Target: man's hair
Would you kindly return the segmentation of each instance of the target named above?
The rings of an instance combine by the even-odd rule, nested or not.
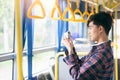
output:
[[[99,26],[97,27],[102,26],[103,26],[104,29],[106,34],[108,35],[112,25],[113,21],[113,20],[110,14],[109,13],[101,12],[99,13],[97,13],[91,16],[88,21],[87,24],[88,27],[89,25],[89,23],[93,21],[93,24]]]

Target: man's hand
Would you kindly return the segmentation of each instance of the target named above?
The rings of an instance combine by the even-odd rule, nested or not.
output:
[[[71,37],[68,38],[68,36],[67,38],[65,34],[63,37],[63,43],[67,49],[69,53],[69,55],[73,54],[73,46],[74,48],[73,42]]]

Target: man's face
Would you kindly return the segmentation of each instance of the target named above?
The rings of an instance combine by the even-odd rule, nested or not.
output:
[[[90,22],[88,26],[90,26],[88,28],[88,32],[90,40],[93,41],[98,41],[100,35],[100,31],[98,26],[93,24],[93,20],[92,22]]]

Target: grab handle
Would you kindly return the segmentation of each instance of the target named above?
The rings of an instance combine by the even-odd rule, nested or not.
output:
[[[29,18],[32,18],[37,19],[35,18],[40,19],[41,19],[45,17],[46,16],[45,11],[42,4],[40,0],[35,0],[35,2],[30,6],[28,10],[27,15]],[[36,15],[32,15],[32,10],[35,5],[39,5],[40,6],[42,11],[41,10],[42,14],[41,16]]]
[[[74,21],[75,17],[73,12],[71,8],[70,7],[70,0],[67,0],[68,6],[66,7],[64,13],[63,11],[62,19],[65,21]],[[71,18],[65,18],[65,15],[68,13],[66,12],[70,12],[71,16],[72,14]]]
[[[51,17],[53,20],[57,20],[62,19],[62,12],[58,3],[58,0],[56,0],[56,1],[51,13]],[[58,11],[59,17],[57,18],[54,17],[56,9]]]
[[[81,18],[76,19],[76,17],[74,21],[77,22],[83,22],[83,17],[82,13],[79,9],[79,3],[81,2],[77,1],[76,3],[76,7],[77,7],[74,12],[74,16],[77,12],[78,13],[80,14]]]
[[[88,18],[91,18],[89,17],[93,15],[94,13],[95,15],[94,9],[94,5],[92,5],[92,9],[90,14],[89,14]]]
[[[88,3],[86,1],[85,6],[85,12],[83,14],[84,22],[87,22],[88,19],[90,14],[89,13],[87,9],[88,7]],[[84,18],[87,14],[87,18],[86,19]]]

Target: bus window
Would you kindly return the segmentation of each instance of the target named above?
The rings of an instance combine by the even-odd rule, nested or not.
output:
[[[34,37],[33,48],[43,47],[48,46],[55,45],[55,44],[57,40],[56,41],[57,37],[55,36],[57,36],[56,32],[57,33],[58,22],[57,24],[58,21],[56,20],[52,20],[50,16],[51,11],[53,7],[53,6],[50,5],[54,5],[54,1],[41,0],[42,4],[45,4],[43,5],[46,13],[46,15],[44,19],[34,19]],[[35,11],[34,12],[35,14],[40,13],[39,7],[36,7]]]
[[[0,55],[2,53],[11,52],[13,49],[13,40],[14,26],[14,0],[9,1],[7,0],[1,0],[0,3]]]
[[[0,63],[0,74],[1,72],[0,76],[0,80],[12,80],[12,60],[7,61],[1,62]]]
[[[55,54],[55,51],[57,50],[53,49],[49,49],[49,48],[54,47],[56,46],[57,40],[56,41],[57,37],[57,34],[58,20],[52,20],[50,16],[50,14],[55,2],[54,1],[42,0],[41,1],[42,3],[45,11],[46,13],[46,14],[45,18],[41,19],[33,19],[34,25],[33,24],[34,28],[34,33],[33,48],[33,64],[32,62],[33,70],[33,74],[38,73],[45,69],[49,67],[49,60],[51,56],[52,58]],[[27,67],[28,69],[27,63],[28,65],[27,61],[27,57],[24,57],[23,60],[23,72],[25,77],[29,75],[28,74]],[[36,15],[40,15],[41,14],[40,9],[40,7],[39,6],[35,6],[33,9],[34,13],[32,14]],[[25,45],[25,50],[27,46],[28,45]],[[34,51],[37,49],[39,51]],[[36,53],[38,54],[35,54]]]
[[[50,51],[40,52],[40,54],[35,54],[33,57],[33,63],[32,64],[33,68],[32,71],[33,69],[33,74],[40,74],[40,72],[45,72],[49,70],[51,64],[50,63],[50,58],[55,56],[55,50],[48,50]],[[24,77],[27,77],[28,75],[28,66],[26,65],[28,65],[27,61],[27,57],[23,57],[23,69]]]

